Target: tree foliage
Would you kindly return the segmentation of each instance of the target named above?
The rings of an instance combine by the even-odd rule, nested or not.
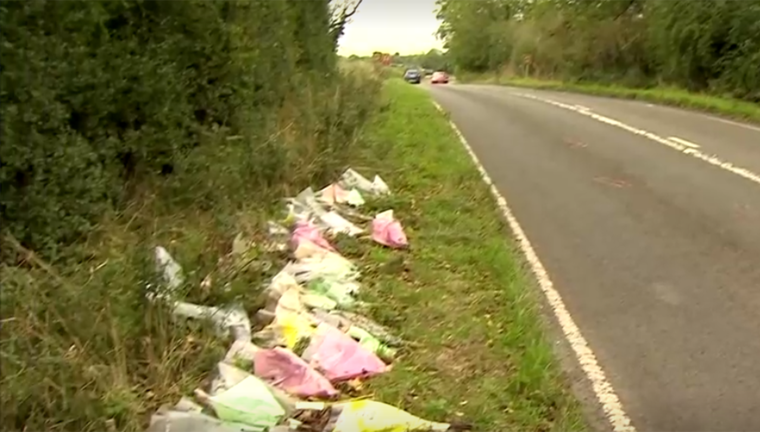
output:
[[[410,67],[419,67],[425,69],[434,70],[449,71],[451,68],[448,57],[446,53],[436,49],[432,49],[427,52],[415,55],[397,56],[393,59],[395,63],[404,65]]]
[[[108,209],[120,208],[129,195],[129,186],[152,177],[166,177],[175,172],[187,155],[215,142],[208,138],[221,130],[246,137],[239,146],[263,140],[264,128],[288,95],[302,87],[304,79],[330,81],[337,67],[336,40],[353,9],[335,9],[328,0],[291,0],[251,2],[246,0],[128,1],[73,1],[31,0],[0,3],[1,60],[0,107],[3,144],[0,148],[0,202],[2,226],[28,246],[45,251],[83,236]],[[263,177],[276,174],[261,164],[250,169]],[[268,156],[259,149],[255,155],[263,160]],[[274,159],[281,149],[268,149]]]
[[[345,27],[356,13],[362,2],[362,0],[339,0],[332,3],[332,15],[329,28],[329,31],[336,45],[339,39],[344,33]]]
[[[438,14],[442,22],[439,31],[453,63],[461,70],[477,72],[491,71],[522,75],[570,80],[606,81],[638,86],[666,83],[694,90],[714,92],[760,102],[760,0],[599,0],[589,1],[567,0],[438,0]]]

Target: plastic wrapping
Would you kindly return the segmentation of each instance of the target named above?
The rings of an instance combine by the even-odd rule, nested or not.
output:
[[[301,288],[290,288],[281,295],[274,310],[276,318],[282,317],[289,313],[298,314],[303,314],[307,312],[306,308],[301,300]]]
[[[366,400],[355,400],[331,404],[322,402],[300,402],[296,404],[294,415],[311,430],[318,430],[322,432],[438,432],[462,430],[447,423],[434,422],[420,418],[398,408],[383,403],[364,399]]]
[[[273,277],[270,283],[267,288],[267,290],[272,292],[279,296],[288,290],[295,288],[300,288],[298,283],[291,274],[285,271],[281,271]]]
[[[365,204],[365,201],[360,192],[357,189],[353,188],[349,192],[346,201],[348,204],[355,207],[359,207]]]
[[[331,251],[322,247],[321,247],[306,239],[303,238],[298,241],[298,245],[294,248],[294,257],[299,260],[310,258],[314,258],[322,256],[332,252]]]
[[[277,347],[272,349],[260,350],[255,353],[254,366],[255,375],[292,395],[304,398],[316,397],[321,398],[331,398],[336,397],[338,393],[329,381],[291,351]]]
[[[319,203],[317,195],[315,195],[314,191],[309,187],[300,192],[296,197],[289,200],[290,204],[290,211],[289,219],[297,221],[309,220],[319,216],[327,212],[324,206]]]
[[[359,290],[359,285],[354,282],[343,282],[330,278],[318,278],[310,281],[307,285],[307,290],[317,294],[323,295],[334,301],[338,307],[345,308],[350,308],[357,302],[354,296]]]
[[[370,400],[358,400],[334,406],[340,411],[333,427],[327,428],[324,432],[406,432],[410,431],[441,432],[449,430],[450,425],[446,423],[438,423],[425,420],[393,406]]]
[[[184,282],[184,275],[181,267],[172,257],[166,249],[158,245],[155,249],[155,258],[157,271],[162,274],[166,287],[160,295],[162,297],[166,297],[174,295],[179,288]]]
[[[384,343],[390,346],[397,347],[403,345],[403,340],[395,335],[393,333],[390,329],[364,316],[348,311],[335,311],[330,313],[339,316],[356,326],[357,326],[367,331]]]
[[[257,352],[262,349],[249,341],[239,340],[235,340],[227,352],[223,361],[228,364],[249,372],[253,370],[253,363]]]
[[[170,411],[159,411],[152,416],[150,425],[145,432],[256,432],[261,429],[238,423],[226,422],[202,413],[193,411],[189,412],[169,410]]]
[[[334,211],[331,211],[319,216],[320,221],[326,226],[329,233],[333,235],[342,233],[352,237],[357,235],[363,232],[363,230],[341,216],[341,215]]]
[[[224,421],[244,424],[253,427],[253,430],[264,432],[273,427],[285,416],[285,411],[266,386],[261,380],[253,376],[249,375],[240,382],[229,389],[217,395],[212,396],[209,400],[219,419]]]
[[[376,337],[362,328],[354,326],[351,326],[346,333],[359,342],[361,346],[374,353],[380,358],[385,361],[390,361],[396,356],[396,350],[389,347],[384,344]]]
[[[341,177],[340,182],[341,185],[346,188],[354,188],[376,195],[390,194],[390,191],[386,183],[380,177],[376,175],[372,182],[354,170],[350,168],[348,168]]]
[[[312,313],[315,318],[321,323],[323,322],[332,326],[340,330],[341,331],[345,332],[353,325],[350,321],[334,312],[330,312],[323,310],[314,310]]]
[[[221,335],[230,332],[236,340],[251,340],[251,323],[245,311],[240,306],[236,306],[228,308],[221,308],[197,305],[184,302],[175,302],[173,312],[176,315],[190,318],[201,319],[208,319],[215,323]]]
[[[287,347],[295,352],[297,346],[308,342],[314,333],[314,328],[311,321],[302,315],[291,313],[287,313],[278,315],[274,322],[260,331],[253,335],[258,345],[268,348],[279,346]]]
[[[338,307],[338,303],[334,300],[324,295],[315,293],[304,293],[301,297],[303,304],[312,309],[333,310]]]
[[[333,247],[322,235],[318,227],[310,222],[306,221],[298,221],[292,235],[292,241],[294,248],[297,248],[302,241],[307,241],[324,249],[330,251],[336,251]]]
[[[358,342],[339,330],[325,323],[321,323],[312,337],[311,342],[302,357],[317,370],[323,373],[330,381],[335,382],[350,380],[356,378],[366,377],[386,372],[387,366],[375,354],[361,346]]]
[[[372,222],[372,238],[377,242],[386,246],[394,248],[405,248],[408,244],[407,238],[399,221],[394,218],[392,210],[388,210],[377,215]]]
[[[213,408],[212,397],[218,397],[238,385],[249,377],[253,377],[251,373],[224,362],[217,363],[217,374],[211,385],[211,395],[206,394],[202,391],[196,390],[196,395],[207,405]],[[262,389],[266,389],[271,397],[276,401],[284,412],[285,417],[293,414],[297,400],[283,391],[261,380],[256,379],[257,384],[253,387],[257,388],[256,394],[261,394],[268,405],[271,401]]]
[[[326,187],[319,192],[319,198],[324,202],[330,205],[338,204],[347,202],[349,192],[344,189],[339,185],[334,183]]]
[[[344,281],[352,281],[359,277],[359,273],[355,265],[345,258],[336,253],[326,253],[321,255],[302,259],[295,262],[288,263],[283,270],[291,274],[298,283],[302,283],[321,278]]]

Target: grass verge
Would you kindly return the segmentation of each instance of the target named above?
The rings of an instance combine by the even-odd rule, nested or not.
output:
[[[340,252],[365,264],[366,293],[376,319],[399,330],[413,344],[391,372],[368,383],[377,398],[432,419],[443,420],[455,415],[474,423],[477,431],[565,431],[586,429],[577,401],[570,393],[545,333],[538,306],[538,295],[511,240],[510,233],[488,189],[444,116],[434,108],[426,91],[393,78],[386,83],[387,106],[365,134],[365,161],[385,178],[395,194],[387,201],[371,204],[381,210],[392,207],[404,225],[411,244],[410,250],[403,254],[356,242],[355,248],[340,244]]]
[[[502,76],[488,75],[465,75],[465,80],[470,82],[474,81],[529,88],[574,92],[595,95],[648,101],[661,104],[693,109],[760,124],[760,105],[735,99],[706,94],[689,92],[683,89],[668,87],[660,87],[643,89],[612,85],[585,83],[577,83],[553,80],[542,80],[531,78],[510,78]]]

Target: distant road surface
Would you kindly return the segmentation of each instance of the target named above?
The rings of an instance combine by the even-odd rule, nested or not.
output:
[[[760,128],[686,111],[639,102],[553,92],[484,85],[426,86],[467,140],[523,228],[577,326],[589,344],[637,431],[760,431]]]

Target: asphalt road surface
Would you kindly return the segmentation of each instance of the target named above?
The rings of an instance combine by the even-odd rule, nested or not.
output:
[[[760,431],[760,160],[760,129],[692,112],[631,101],[485,85],[429,86],[435,100],[449,113],[516,216],[616,392],[637,431]]]

